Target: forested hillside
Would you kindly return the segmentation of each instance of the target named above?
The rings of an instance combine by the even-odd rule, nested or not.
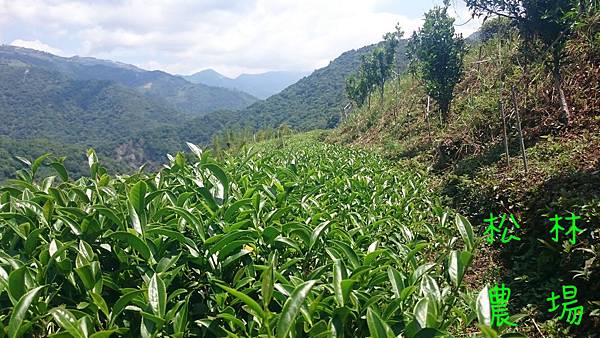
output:
[[[277,129],[283,126],[298,131],[335,127],[339,121],[344,107],[350,102],[344,92],[346,76],[359,69],[362,57],[368,55],[377,45],[373,45],[346,52],[334,60],[327,66],[312,73],[279,93],[239,111],[224,111],[195,118],[184,125],[179,127],[174,126],[160,127],[144,133],[142,141],[144,152],[148,154],[162,154],[171,149],[179,149],[180,145],[186,142],[191,142],[204,145],[215,146],[214,139],[225,138],[224,147],[233,140],[227,140],[227,134],[231,133],[235,135],[249,135],[252,140],[254,134],[261,130]],[[404,57],[402,53],[400,65],[403,66]]]
[[[134,89],[153,99],[180,111],[198,116],[215,110],[224,109],[238,110],[245,107],[258,100],[247,93],[199,84],[193,84],[177,76],[171,75],[161,71],[146,71],[133,66],[116,62],[96,59],[79,57],[65,58],[46,53],[24,48],[2,45],[0,49],[0,60],[18,60],[26,64],[62,74],[76,80],[102,80],[111,81]]]
[[[238,100],[249,95],[226,90],[227,95],[222,95],[223,89],[192,84],[178,77],[164,73],[144,71],[129,65],[90,58],[62,58],[46,53],[9,46],[1,46],[0,54],[3,81],[0,88],[0,103],[5,123],[1,126],[0,151],[7,155],[0,161],[0,179],[12,176],[19,164],[15,156],[34,158],[48,151],[67,158],[66,165],[76,177],[84,173],[86,169],[83,155],[87,147],[94,147],[109,169],[119,172],[128,172],[146,163],[155,168],[166,160],[166,154],[178,152],[187,141],[210,147],[214,136],[229,131],[239,132],[243,130],[253,133],[260,129],[275,128],[286,125],[296,130],[308,130],[316,128],[331,128],[337,125],[343,107],[349,102],[344,93],[346,77],[358,69],[362,57],[368,54],[375,46],[369,46],[344,53],[325,67],[287,88],[282,92],[241,110],[220,110],[204,113],[220,106],[203,100],[207,96],[214,100],[224,100],[228,108],[243,107],[252,101]],[[187,106],[195,107],[188,111]],[[236,98],[231,101],[230,94]]]
[[[31,67],[18,61],[0,60],[0,104],[3,122],[0,126],[0,134],[16,140],[22,140],[43,137],[63,143],[83,143],[91,145],[126,137],[133,130],[140,130],[156,127],[166,123],[183,124],[190,116],[172,109],[148,98],[134,90],[110,81],[92,80],[74,80],[62,74],[35,67]]]
[[[107,155],[110,166],[122,171],[130,170],[132,166],[124,161],[119,156],[127,157],[135,163],[147,160],[139,151],[128,149],[119,155],[117,150],[134,135],[142,134],[145,130],[172,125],[180,125],[192,118],[165,105],[158,101],[152,100],[135,90],[110,81],[90,80],[75,80],[63,74],[28,65],[16,60],[0,59],[0,111],[2,118],[0,125],[0,150],[3,154],[0,164],[0,179],[12,176],[18,164],[15,156],[30,158],[39,156],[46,152],[52,152],[58,156],[67,156],[67,166],[77,175],[83,174],[84,154],[88,147],[95,147],[100,153]]]
[[[165,154],[177,151],[186,142],[177,135],[170,139],[154,139],[148,134],[155,130],[187,126],[190,120],[221,108],[236,109],[242,108],[257,100],[248,94],[214,87],[192,84],[178,77],[161,72],[148,72],[126,64],[87,58],[64,58],[33,50],[9,46],[0,46],[0,53],[0,151],[3,155],[0,161],[0,180],[12,176],[19,165],[16,157],[33,158],[48,152],[67,157],[66,164],[75,176],[83,175],[85,168],[84,152],[90,147],[94,147],[112,170],[127,172],[147,162],[155,166],[166,160]],[[200,126],[194,131],[188,131],[184,135],[213,134],[218,127],[213,124]],[[145,142],[160,144],[160,153],[144,148]]]
[[[244,126],[249,126],[256,129],[268,126],[275,127],[286,124],[297,130],[309,130],[321,128],[332,128],[337,125],[341,117],[344,106],[349,102],[345,95],[345,78],[357,70],[361,61],[361,57],[368,54],[376,45],[372,45],[346,52],[331,62],[328,66],[318,70],[285,89],[280,93],[271,97],[264,101],[260,101],[239,112],[239,125]]]

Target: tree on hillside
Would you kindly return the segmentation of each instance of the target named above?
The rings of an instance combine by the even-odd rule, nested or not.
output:
[[[375,49],[370,55],[366,56],[362,56],[362,61],[359,70],[359,75],[365,87],[366,93],[366,97],[368,104],[370,110],[370,104],[371,94],[375,88],[377,83],[377,66],[374,60]]]
[[[346,78],[345,85],[345,89],[346,95],[351,102],[359,106],[363,104],[361,103],[358,95],[357,84],[358,80],[356,74],[352,74]]]
[[[384,35],[384,39],[383,46],[375,49],[372,55],[372,61],[375,62],[374,68],[377,81],[377,87],[379,88],[381,101],[383,98],[385,82],[391,77],[394,64],[396,50],[399,43],[399,34],[401,32],[388,33]]]
[[[562,86],[562,75],[561,70],[564,57],[563,51],[567,41],[573,33],[573,28],[576,21],[578,12],[589,7],[594,0],[466,0],[467,5],[472,11],[474,16],[487,16],[494,15],[510,19],[517,25],[527,48],[526,54],[542,54],[549,53],[552,58],[552,71],[555,88],[559,95],[562,111],[567,123],[571,120],[571,115]]]
[[[381,101],[383,101],[385,82],[392,77],[396,58],[395,56],[399,41],[403,33],[397,25],[395,32],[384,35],[384,40],[370,55],[362,57],[362,61],[358,72],[347,78],[346,83],[346,93],[348,98],[360,106],[367,100],[370,108],[370,95],[375,88],[379,89]]]
[[[386,78],[389,76],[389,68],[386,67],[386,55],[384,49],[379,47],[374,50],[370,60],[371,61],[375,76],[375,86],[379,89],[381,102],[383,102],[384,87]]]
[[[495,17],[484,21],[482,25],[479,30],[480,38],[484,43],[494,38],[499,38],[504,40],[508,39],[514,29],[514,25],[510,19],[503,17]]]
[[[359,72],[358,74],[353,74],[348,77],[346,81],[346,93],[349,99],[353,102],[359,107],[363,105],[367,97],[368,93],[368,88],[367,84],[363,75]]]
[[[400,75],[402,66],[403,54],[402,56],[403,51],[400,47],[399,49],[397,45],[395,49],[395,54],[396,76],[400,79]],[[400,41],[404,36],[404,32],[401,27],[399,23],[397,23],[395,27],[395,29],[394,33],[398,42],[398,46],[400,42]]]
[[[413,34],[410,38],[407,53],[413,69],[420,75],[424,82],[428,93],[438,104],[443,120],[447,122],[455,85],[460,81],[463,73],[463,59],[465,52],[465,45],[462,36],[455,34],[454,25],[454,19],[447,14],[448,3],[442,7],[437,6],[425,14],[425,21],[423,27]]]

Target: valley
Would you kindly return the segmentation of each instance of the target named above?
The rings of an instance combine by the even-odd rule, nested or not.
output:
[[[262,128],[277,127],[285,123],[298,130],[331,127],[337,125],[344,100],[344,81],[346,76],[357,69],[360,59],[371,47],[345,53],[329,65],[263,101],[239,91],[191,83],[181,78],[160,72],[145,71],[135,67],[114,62],[87,58],[64,58],[28,49],[3,46],[0,50],[1,83],[5,85],[0,89],[0,107],[3,112],[4,127],[0,151],[8,154],[0,165],[0,179],[12,176],[19,164],[15,157],[36,157],[51,149],[50,144],[65,145],[76,151],[67,152],[55,151],[56,156],[67,156],[66,166],[77,177],[86,172],[85,151],[92,146],[111,170],[126,172],[147,164],[153,169],[166,161],[166,154],[177,152],[186,141],[210,146],[213,136],[228,131],[257,130]],[[30,147],[19,147],[15,140],[25,141]]]

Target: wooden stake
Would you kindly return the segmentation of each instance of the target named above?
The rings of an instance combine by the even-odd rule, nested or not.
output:
[[[517,128],[518,130],[521,149],[523,161],[524,165],[525,173],[528,173],[528,163],[525,149],[523,136],[522,131],[520,116],[516,96],[515,86],[513,85],[511,89],[512,99],[517,119]]]
[[[504,86],[504,78],[502,75],[500,80],[499,95],[499,107],[501,114],[503,126],[504,141],[507,166],[510,167],[510,157],[509,152],[507,126],[506,117],[502,100],[502,94]],[[502,40],[500,40],[498,44],[498,54],[500,70],[502,71],[502,65],[501,44]]]
[[[479,78],[480,72],[480,68],[482,53],[482,49],[483,45],[480,45],[479,49],[477,65],[477,74]]]
[[[510,166],[510,159],[508,142],[506,117],[502,100],[500,97],[499,102],[499,106],[502,118],[504,139],[505,151],[507,166]]]
[[[430,109],[430,97],[428,94],[427,99],[427,104],[425,118],[426,116],[426,121],[428,129],[428,135],[429,141],[431,144],[431,128],[429,119]]]

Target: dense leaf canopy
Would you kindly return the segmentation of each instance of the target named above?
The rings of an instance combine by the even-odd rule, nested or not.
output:
[[[93,151],[88,152],[89,176],[73,181],[60,164],[44,157],[35,161],[19,174],[21,178],[0,188],[0,304],[12,315],[0,317],[10,337],[60,334],[86,338],[93,333],[107,335],[115,332],[128,337],[175,336],[259,336],[315,335],[333,331],[351,336],[387,337],[401,332],[410,337],[464,327],[470,323],[454,315],[447,320],[448,311],[461,311],[473,320],[476,309],[471,300],[476,295],[462,286],[462,278],[471,261],[476,242],[468,222],[460,216],[453,223],[421,173],[400,172],[366,152],[318,143],[305,137],[266,144],[257,152],[247,151],[220,164],[192,144],[193,161],[180,154],[158,173],[109,177]],[[38,171],[45,164],[57,171],[54,176],[42,177]],[[448,240],[454,236],[462,237],[462,243]]]

